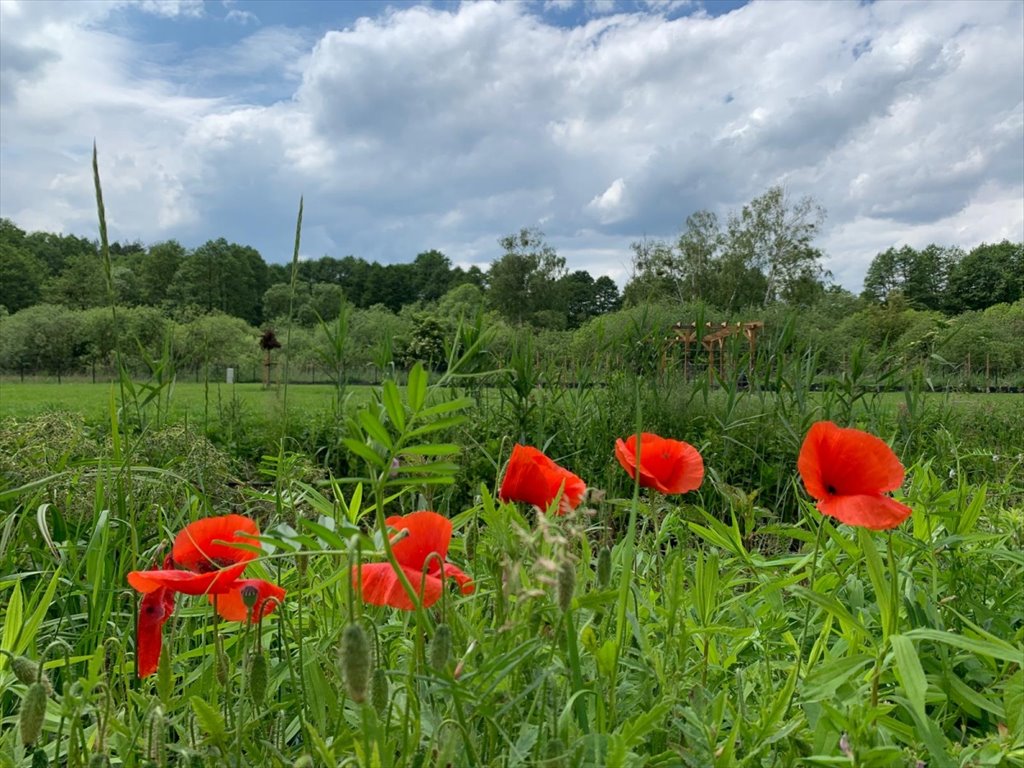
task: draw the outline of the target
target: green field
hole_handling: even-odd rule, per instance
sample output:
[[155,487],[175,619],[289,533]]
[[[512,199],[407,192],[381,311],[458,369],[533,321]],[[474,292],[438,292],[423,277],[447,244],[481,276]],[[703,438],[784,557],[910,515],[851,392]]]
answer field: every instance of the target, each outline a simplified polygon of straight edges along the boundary
[[[350,388],[341,413],[328,386],[164,385],[147,405],[142,384],[120,409],[121,385],[0,381],[0,768],[29,766],[159,768],[374,766],[393,768],[635,768],[803,766],[1008,766],[1024,765],[1024,399],[1013,395],[881,394],[845,379],[813,392],[795,376],[771,393],[622,373],[591,387],[538,387],[527,370],[496,373],[486,387],[447,386],[414,369],[407,383]],[[796,463],[809,429],[823,419],[858,428],[906,469],[883,489],[910,515],[883,532],[847,525],[818,511]],[[272,589],[282,600],[256,624],[216,614],[202,588],[142,603],[137,571],[158,571],[173,550],[174,578],[202,578],[234,561],[221,550],[188,564],[195,528],[230,512],[263,534],[243,577],[256,600]],[[704,475],[694,490],[664,493],[635,483],[617,458],[616,440],[640,430],[690,442],[702,455]],[[525,472],[513,497],[500,501],[516,442],[540,449],[587,486],[565,516],[556,515],[560,478],[547,511],[528,498],[545,479]],[[385,604],[354,568],[376,576],[408,571],[405,597]],[[428,508],[440,527],[408,533],[423,545],[401,546],[401,516]],[[843,495],[863,495],[842,453],[829,471]],[[455,574],[472,578],[472,589],[452,589]],[[430,568],[431,552],[459,570]],[[223,547],[234,526],[202,546]],[[40,659],[51,686],[47,690],[31,661]]]
[[[89,421],[99,421],[108,417],[111,402],[121,396],[118,383],[94,383],[81,381],[47,382],[0,381],[0,417],[29,417],[42,412],[64,410],[79,412]],[[175,383],[170,395],[172,421],[187,419],[200,424],[204,418],[214,418],[236,400],[242,408],[269,419],[275,418],[282,412],[285,391],[280,387],[265,389],[259,384],[197,383],[189,381]],[[327,385],[292,385],[287,389],[288,407],[298,413],[314,410],[330,410],[334,389]],[[349,388],[348,392],[358,392],[360,388]]]

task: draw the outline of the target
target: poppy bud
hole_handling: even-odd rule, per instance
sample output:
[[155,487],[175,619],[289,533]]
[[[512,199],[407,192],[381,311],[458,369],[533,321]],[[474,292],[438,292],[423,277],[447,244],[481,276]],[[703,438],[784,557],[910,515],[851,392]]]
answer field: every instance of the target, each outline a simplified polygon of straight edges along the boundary
[[450,658],[452,646],[452,633],[449,625],[442,623],[437,626],[435,633],[430,645],[429,654],[429,660],[432,667],[437,671],[445,669]]
[[[31,768],[49,768],[49,762],[45,752],[42,748],[37,747],[32,754]],[[90,763],[90,768],[91,768],[91,761]]]
[[52,686],[47,675],[44,672],[40,675],[40,666],[34,661],[24,656],[10,657],[10,665],[13,672],[18,681],[27,686],[31,685],[36,682],[41,682],[44,686],[48,695],[52,694]]
[[373,673],[371,684],[370,697],[371,703],[375,710],[382,716],[387,707],[389,692],[389,684],[385,670],[381,668],[376,668]]
[[568,559],[564,559],[559,563],[556,590],[557,604],[564,613],[570,609],[575,589],[576,577],[575,567],[572,561]]
[[19,722],[22,744],[26,747],[35,743],[40,735],[47,705],[47,694],[45,686],[41,683],[37,682],[30,685],[21,704],[19,715]]
[[471,561],[475,559],[476,551],[479,538],[479,528],[475,521],[468,526],[464,542],[464,548],[467,559]]
[[249,691],[254,703],[258,705],[262,704],[264,700],[268,681],[268,669],[266,657],[259,651],[251,659],[249,673]]
[[240,592],[243,603],[250,610],[254,608],[259,597],[259,589],[252,584],[248,584],[242,588]]
[[227,657],[221,648],[218,648],[216,653],[215,666],[216,677],[221,686],[226,688],[228,684],[230,677]]
[[354,701],[361,703],[366,699],[368,684],[371,672],[371,662],[369,641],[365,630],[360,624],[350,623],[343,632],[341,646],[341,663],[343,675],[349,694]]
[[612,563],[612,553],[610,547],[604,546],[599,550],[597,561],[596,574],[598,586],[603,589],[608,587],[611,579]]
[[88,768],[110,768],[111,763],[108,756],[104,753],[94,753],[90,758],[88,765]]
[[306,754],[299,757],[293,764],[293,768],[314,768],[314,761],[310,755]]

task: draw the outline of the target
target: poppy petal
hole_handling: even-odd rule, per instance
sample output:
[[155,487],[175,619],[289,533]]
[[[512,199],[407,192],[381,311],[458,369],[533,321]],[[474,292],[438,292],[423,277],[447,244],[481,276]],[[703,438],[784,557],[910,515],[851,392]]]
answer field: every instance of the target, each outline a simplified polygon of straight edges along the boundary
[[[432,511],[422,510],[403,516],[394,516],[387,518],[386,523],[389,527],[397,531],[408,531],[408,534],[395,543],[392,548],[399,564],[417,572],[421,571],[427,559],[434,552],[443,561],[447,554],[452,532],[451,522],[443,516]],[[440,564],[435,564],[436,558],[431,558],[430,570],[436,570]]]
[[[276,584],[260,579],[243,579],[237,581],[228,592],[219,595],[209,594],[208,601],[214,605],[218,614],[225,620],[234,621],[258,620],[272,613],[280,602],[284,600],[286,591]],[[251,587],[257,590],[257,596],[252,610],[246,606],[242,592],[245,587]]]
[[911,514],[912,509],[890,497],[879,494],[833,496],[820,501],[816,504],[819,511],[849,525],[859,526],[875,530],[886,530],[898,526]]
[[800,451],[797,466],[809,495],[820,501],[836,495],[874,495],[897,489],[904,480],[904,468],[891,448],[880,438],[857,429],[839,427],[832,422],[825,421],[814,424],[808,432]]
[[128,572],[127,579],[130,585],[138,591],[147,594],[163,588],[190,595],[222,594],[230,590],[247,565],[246,561],[232,566],[208,573],[196,573],[180,570],[154,570]]
[[[403,587],[396,573],[389,563],[371,563],[352,568],[352,578],[353,586],[358,588],[361,581],[361,594],[364,601],[375,605],[388,606],[404,610],[414,610],[415,606]],[[442,581],[435,576],[424,575],[419,571],[403,566],[403,571],[411,584],[420,596],[423,607],[430,607],[441,597]]]
[[528,503],[546,510],[561,491],[558,513],[565,514],[578,506],[586,490],[586,484],[580,477],[560,466],[536,448],[515,444],[499,492],[499,498],[504,501],[518,501]]
[[158,666],[162,648],[162,628],[173,612],[174,606],[173,592],[162,588],[144,595],[140,603],[136,641],[137,668],[139,677],[144,678],[154,673]]
[[174,562],[183,568],[200,573],[216,570],[235,563],[246,562],[255,558],[257,554],[249,549],[232,546],[231,541],[258,547],[258,541],[251,537],[260,535],[256,522],[247,517],[233,514],[202,519],[188,525],[176,537],[172,551]]
[[699,488],[704,478],[704,463],[699,451],[688,443],[645,432],[640,435],[640,460],[637,462],[637,435],[632,435],[624,441],[620,439],[616,441],[616,458],[633,479],[639,471],[639,484],[666,494],[685,493]]
[[472,578],[456,566],[450,563],[445,563],[443,567],[443,571],[446,578],[454,579],[462,594],[472,594],[475,590],[475,584]]

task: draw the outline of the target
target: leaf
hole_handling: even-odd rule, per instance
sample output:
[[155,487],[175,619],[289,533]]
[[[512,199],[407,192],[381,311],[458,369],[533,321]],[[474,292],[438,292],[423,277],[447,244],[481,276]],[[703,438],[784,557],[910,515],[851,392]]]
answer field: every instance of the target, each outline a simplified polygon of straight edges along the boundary
[[410,446],[403,448],[398,451],[398,455],[425,456],[446,456],[456,454],[462,449],[459,445],[450,443],[441,443],[437,444],[422,444]]
[[1018,669],[1006,682],[1003,699],[1006,716],[1006,724],[1012,736],[1014,743],[1024,743],[1024,669]]
[[925,716],[925,697],[927,690],[927,681],[914,644],[910,639],[902,635],[893,635],[889,639],[893,650],[898,674],[903,688],[911,705],[917,709],[920,715]]
[[841,604],[834,598],[797,585],[793,592],[810,601],[834,616],[843,626],[844,631],[854,630],[863,637],[870,638],[869,634],[860,622]]
[[190,703],[201,728],[209,734],[214,743],[223,744],[226,740],[226,727],[222,716],[214,707],[199,696],[190,696]]
[[58,567],[51,579],[44,593],[36,604],[30,615],[23,625],[17,642],[13,652],[17,654],[23,653],[34,640],[39,628],[48,612],[59,583],[61,574]]
[[419,412],[425,403],[427,391],[427,375],[421,363],[417,362],[409,372],[407,382],[407,396],[410,408],[415,413]]
[[2,649],[13,653],[21,628],[23,609],[23,598],[20,583],[14,582],[12,595],[5,611],[4,629],[2,640]]
[[371,412],[367,407],[358,412],[357,417],[360,424],[365,430],[368,435],[390,451],[393,447],[393,442],[387,430],[381,422],[376,413]]
[[380,455],[364,442],[353,438],[343,438],[342,443],[353,453],[362,458],[373,467],[379,470],[385,468],[384,460]]
[[429,434],[458,426],[466,422],[468,417],[459,415],[433,421],[411,430],[404,437],[409,440],[417,439]]
[[930,640],[946,644],[978,655],[1009,662],[1019,664],[1024,656],[1024,648],[1017,647],[1007,642],[967,637],[949,632],[924,628],[918,628],[905,633],[904,637],[916,640]]
[[382,389],[382,398],[384,406],[389,418],[399,432],[404,432],[405,428],[405,412],[397,386],[393,380],[389,379],[384,382]]
[[857,527],[858,541],[863,552],[869,575],[875,594],[875,598],[880,610],[883,635],[883,641],[893,625],[892,621],[894,608],[888,583],[885,577],[882,561],[874,544],[871,532],[863,528]]

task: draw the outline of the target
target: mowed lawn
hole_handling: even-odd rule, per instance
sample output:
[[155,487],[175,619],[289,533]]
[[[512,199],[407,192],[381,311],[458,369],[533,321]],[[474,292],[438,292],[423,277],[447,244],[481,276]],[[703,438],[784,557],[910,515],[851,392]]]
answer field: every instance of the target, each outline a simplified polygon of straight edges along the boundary
[[[24,382],[0,380],[0,418],[11,417],[24,418],[51,411],[66,411],[79,412],[89,421],[108,420],[111,403],[121,399],[118,383],[96,383],[79,381],[49,382]],[[270,419],[279,417],[284,406],[285,392],[283,387],[264,388],[258,383],[241,384],[176,382],[170,393],[170,421],[215,419],[232,410]],[[331,385],[293,384],[287,388],[287,409],[292,413],[330,411],[335,390]],[[369,387],[349,387],[345,390],[358,403],[369,393]],[[145,397],[145,392],[138,391],[140,399]]]

